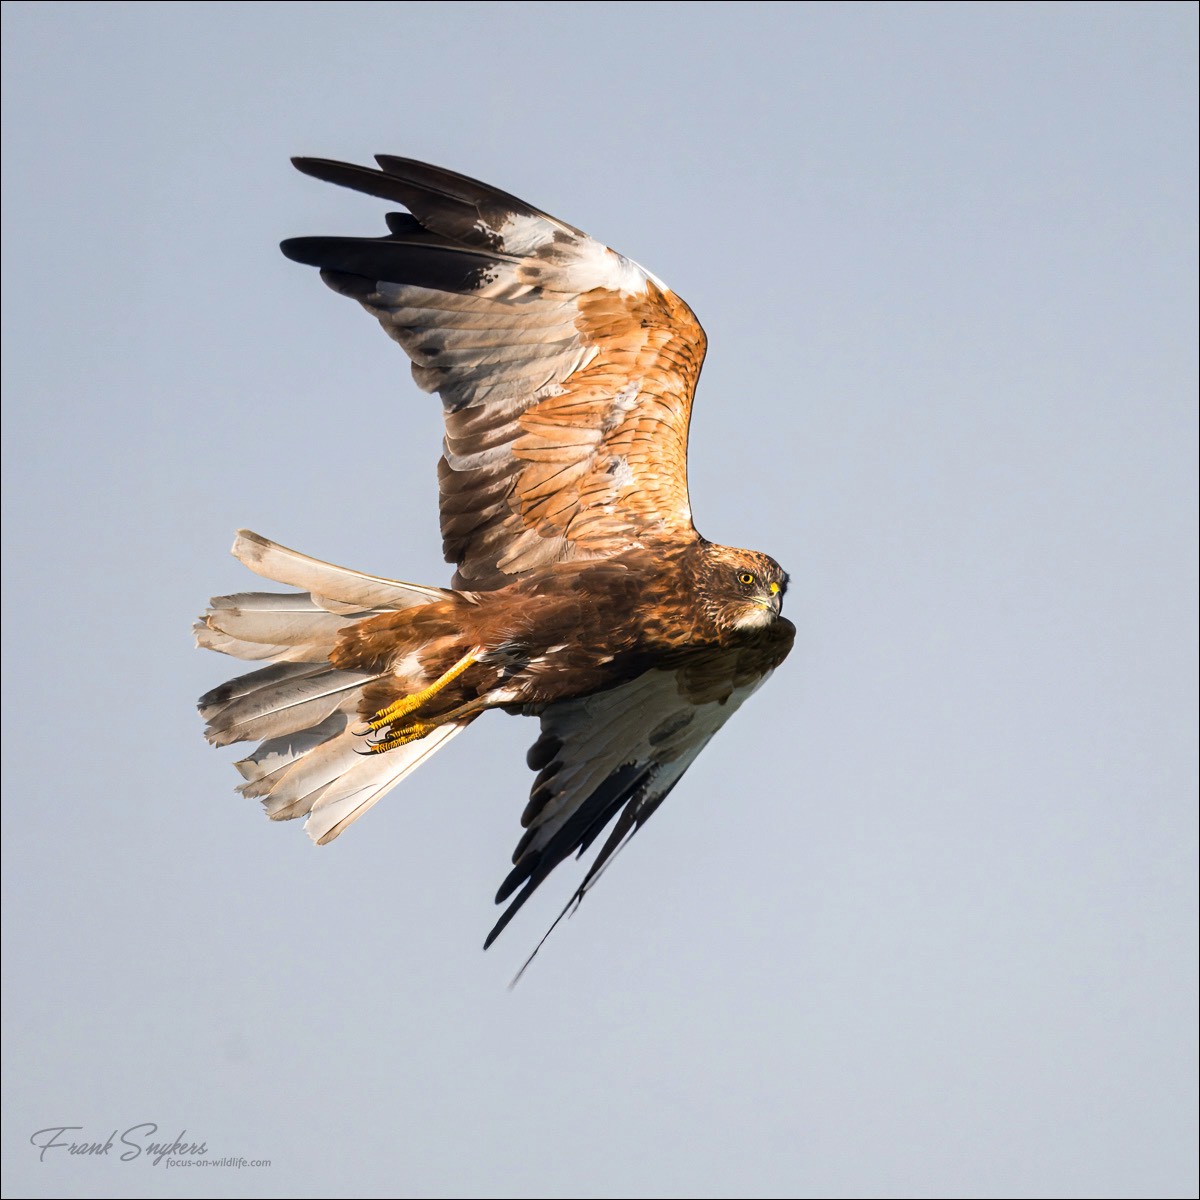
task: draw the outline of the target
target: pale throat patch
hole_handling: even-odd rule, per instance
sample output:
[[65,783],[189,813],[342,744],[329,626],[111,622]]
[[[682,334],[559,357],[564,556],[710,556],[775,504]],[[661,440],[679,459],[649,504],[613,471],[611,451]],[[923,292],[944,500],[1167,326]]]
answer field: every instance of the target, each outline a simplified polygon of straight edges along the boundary
[[764,627],[772,623],[776,618],[776,613],[773,607],[763,604],[756,603],[748,608],[732,622],[734,627],[739,629]]

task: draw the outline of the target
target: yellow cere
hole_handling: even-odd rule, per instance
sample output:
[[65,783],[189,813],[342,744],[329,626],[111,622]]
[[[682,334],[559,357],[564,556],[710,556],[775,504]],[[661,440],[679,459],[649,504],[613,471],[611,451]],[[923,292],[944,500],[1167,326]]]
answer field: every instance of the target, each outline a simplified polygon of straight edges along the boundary
[[780,585],[776,582],[770,582],[769,589],[772,595],[778,594],[780,590]]

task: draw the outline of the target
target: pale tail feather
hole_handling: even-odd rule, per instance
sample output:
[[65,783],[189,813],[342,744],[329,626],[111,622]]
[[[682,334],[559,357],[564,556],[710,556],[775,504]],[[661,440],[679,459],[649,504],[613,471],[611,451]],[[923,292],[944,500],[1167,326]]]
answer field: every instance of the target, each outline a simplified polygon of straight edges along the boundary
[[251,661],[271,660],[281,662],[295,661],[292,655],[293,648],[285,644],[245,642],[227,635],[220,631],[206,626],[202,620],[193,626],[197,646]]
[[328,844],[430,756],[444,746],[468,724],[468,720],[460,723],[441,726],[420,740],[376,756],[356,755],[357,761],[313,802],[310,815],[304,826],[305,830],[317,845]]
[[[210,602],[221,631],[235,638],[253,642],[273,641],[280,644],[299,646],[311,642],[330,643],[353,620],[344,615],[335,615],[320,607],[306,593],[241,593],[228,596],[214,597]],[[392,610],[376,609],[356,613],[354,620]]]
[[334,713],[324,721],[305,730],[263,741],[253,753],[234,764],[246,782],[237,789],[245,795],[250,796],[267,795],[282,775],[293,763],[340,733],[349,722],[345,713]]
[[325,663],[334,649],[339,634],[359,621],[394,609],[356,609],[346,613],[347,606],[339,604],[340,614],[331,613],[308,593],[239,593],[234,595],[213,597],[206,613],[193,627],[198,646],[250,660],[271,659],[277,661]]
[[404,608],[453,597],[455,593],[444,589],[408,583],[369,575],[321,561],[273,542],[248,530],[239,530],[231,551],[245,566],[261,576],[310,593],[316,603],[334,612],[345,612],[347,604],[355,611],[378,608]]
[[333,651],[340,632],[369,617],[454,596],[453,591],[384,579],[325,563],[244,530],[238,532],[231,553],[252,570],[276,582],[307,590],[297,593],[242,593],[212,598],[208,611],[194,626],[197,645],[248,660],[324,663]]
[[[303,732],[325,721],[337,712],[349,714],[356,712],[363,685],[379,677],[371,673],[339,670],[327,666],[314,668],[314,664],[278,664],[262,673],[257,672],[214,689],[200,699],[199,708],[207,723],[206,736],[212,744],[220,746],[243,740],[276,739]],[[248,688],[246,682],[260,675],[261,686]],[[242,694],[232,694],[226,690],[233,684]],[[279,672],[282,666],[294,667],[290,672]]]
[[199,706],[208,723],[207,737],[217,746],[244,739],[264,739],[255,751],[235,765],[245,780],[238,791],[261,800],[268,815],[276,821],[309,815],[305,829],[317,844],[327,844],[465,726],[468,721],[437,728],[422,739],[380,754],[366,753],[364,728],[356,714],[363,686],[378,677],[309,664],[279,663],[231,681],[203,696]]
[[214,711],[230,702],[271,687],[284,681],[316,675],[328,669],[327,665],[313,664],[277,663],[229,680],[213,689],[200,698],[198,704],[201,714],[207,721]]

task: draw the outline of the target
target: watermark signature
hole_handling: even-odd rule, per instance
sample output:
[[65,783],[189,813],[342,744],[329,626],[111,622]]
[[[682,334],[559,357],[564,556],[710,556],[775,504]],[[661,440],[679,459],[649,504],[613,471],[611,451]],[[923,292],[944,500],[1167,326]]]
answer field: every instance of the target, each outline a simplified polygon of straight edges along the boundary
[[143,1122],[121,1130],[114,1129],[104,1140],[92,1140],[78,1136],[84,1131],[82,1126],[54,1126],[41,1129],[30,1136],[30,1143],[39,1150],[39,1161],[46,1162],[62,1157],[87,1157],[132,1162],[140,1160],[156,1167],[163,1166],[167,1168],[194,1167],[258,1168],[271,1166],[271,1160],[229,1156],[218,1158],[210,1157],[207,1141],[191,1139],[185,1128],[174,1140],[158,1140],[159,1126],[153,1122]]

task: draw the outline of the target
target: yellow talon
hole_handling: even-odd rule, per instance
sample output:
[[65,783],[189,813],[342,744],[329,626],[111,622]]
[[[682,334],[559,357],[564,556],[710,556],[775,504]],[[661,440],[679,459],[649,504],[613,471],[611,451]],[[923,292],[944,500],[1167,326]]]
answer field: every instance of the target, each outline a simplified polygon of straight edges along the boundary
[[393,735],[382,741],[375,743],[368,742],[366,748],[368,753],[375,754],[382,753],[417,740],[425,736],[438,726],[432,724],[414,723],[404,727],[400,733]]
[[380,712],[368,723],[371,730],[376,731],[417,710],[471,666],[478,661],[478,651],[472,651],[461,659],[435,681],[424,689],[398,700]]

